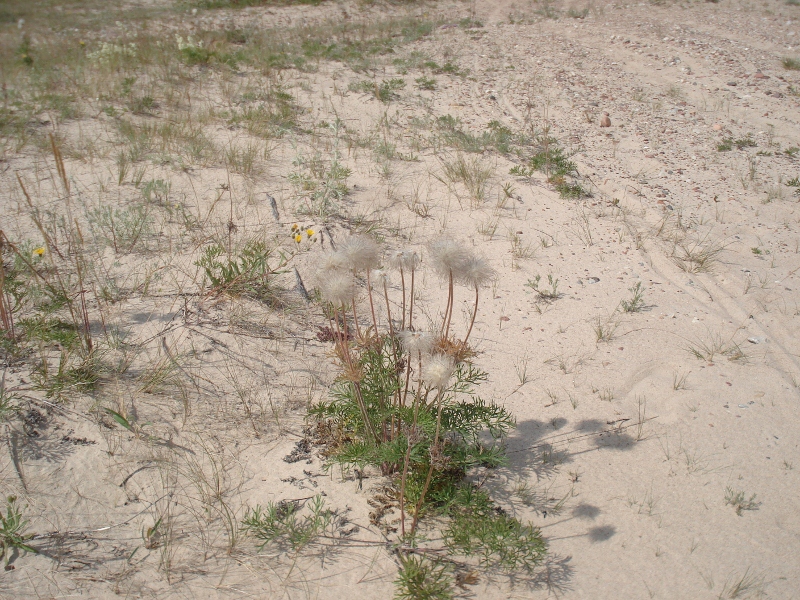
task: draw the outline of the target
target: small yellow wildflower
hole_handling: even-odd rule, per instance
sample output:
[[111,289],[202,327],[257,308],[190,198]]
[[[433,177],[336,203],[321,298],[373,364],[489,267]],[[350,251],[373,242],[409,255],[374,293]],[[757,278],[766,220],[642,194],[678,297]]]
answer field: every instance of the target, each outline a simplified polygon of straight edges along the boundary
[[45,248],[43,247],[37,247],[31,252],[35,255],[41,257],[45,252]]
[[311,238],[314,234],[315,233],[313,229],[310,228],[306,230],[307,237]]
[[297,234],[294,239],[295,239],[295,242],[299,244],[302,240],[302,236],[299,234]]
[[299,228],[298,224],[296,222],[291,228],[291,229],[293,232],[298,230]]

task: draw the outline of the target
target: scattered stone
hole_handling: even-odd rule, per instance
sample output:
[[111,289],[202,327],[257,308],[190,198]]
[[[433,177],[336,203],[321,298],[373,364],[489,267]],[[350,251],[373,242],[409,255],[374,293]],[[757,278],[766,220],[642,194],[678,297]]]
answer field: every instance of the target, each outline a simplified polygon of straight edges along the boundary
[[601,118],[600,121],[600,127],[610,127],[611,125],[611,121],[609,115],[609,113],[605,112]]

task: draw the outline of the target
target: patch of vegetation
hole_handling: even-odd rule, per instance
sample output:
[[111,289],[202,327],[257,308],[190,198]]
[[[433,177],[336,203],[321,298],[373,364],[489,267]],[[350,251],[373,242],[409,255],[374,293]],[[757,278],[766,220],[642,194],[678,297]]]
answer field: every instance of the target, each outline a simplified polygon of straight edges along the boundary
[[258,505],[247,511],[242,521],[244,531],[252,535],[261,542],[259,550],[272,542],[297,552],[309,544],[332,526],[334,513],[325,508],[325,502],[322,496],[316,495],[306,505],[306,513],[301,515],[301,502],[269,502],[265,509]]
[[529,279],[525,286],[530,287],[537,295],[538,299],[547,302],[551,302],[559,298],[561,294],[558,289],[559,278],[554,278],[552,274],[548,274],[548,282],[549,288],[541,287],[541,275],[537,274],[533,279]]
[[637,282],[633,287],[628,290],[632,293],[632,298],[629,300],[623,300],[620,305],[624,312],[629,313],[640,312],[646,308],[644,300],[644,288],[641,282]]
[[405,80],[398,78],[386,80],[379,82],[371,80],[364,80],[357,82],[350,83],[348,89],[352,91],[370,94],[382,102],[386,103],[399,98],[398,91],[404,89],[406,85]]
[[394,583],[396,590],[394,600],[451,600],[454,596],[452,569],[446,562],[411,553],[407,554],[400,553],[399,558],[400,564],[397,578]]
[[752,494],[748,499],[744,492],[740,490],[737,491],[730,487],[726,487],[725,494],[725,504],[733,507],[737,515],[742,516],[742,511],[748,511],[757,510],[761,503],[756,501],[756,494]]
[[788,70],[800,70],[800,59],[789,57],[785,57],[780,61],[783,67]]
[[757,143],[749,135],[738,139],[730,138],[726,138],[716,147],[719,152],[731,151],[735,145],[740,150],[749,147],[756,147]]
[[578,199],[591,196],[590,192],[582,187],[576,179],[578,176],[576,164],[570,160],[568,156],[555,138],[544,136],[537,140],[538,149],[528,160],[526,165],[517,165],[510,170],[510,174],[523,177],[530,177],[537,171],[542,172],[547,176],[548,182],[552,184],[563,198]]
[[187,0],[186,4],[191,7],[207,9],[236,8],[241,8],[259,6],[282,6],[305,5],[310,5],[317,6],[326,0]]
[[450,115],[446,115],[437,118],[435,125],[437,132],[435,136],[437,142],[464,152],[478,153],[493,149],[503,154],[507,154],[515,151],[520,147],[528,144],[527,136],[515,133],[509,128],[494,120],[488,123],[485,131],[478,135],[464,131],[460,120]]
[[[285,253],[270,247],[262,240],[256,239],[247,242],[241,249],[234,253],[229,253],[221,243],[211,243],[203,249],[201,256],[194,264],[202,268],[214,291],[232,294],[243,294],[258,298],[269,298],[274,292],[271,279],[276,275],[283,272],[289,258]],[[270,265],[274,258],[275,264]]]
[[436,80],[429,77],[423,76],[415,79],[415,84],[416,82],[418,88],[422,90],[436,90]]
[[27,543],[34,534],[26,534],[25,531],[28,526],[28,522],[23,516],[15,496],[8,496],[6,499],[6,509],[5,514],[0,510],[0,554],[4,559],[7,568],[14,552],[19,551],[37,553],[37,550]]
[[[468,470],[493,468],[506,463],[503,442],[515,422],[506,408],[478,396],[477,387],[487,379],[487,374],[466,360],[472,353],[468,343],[471,325],[462,341],[450,336],[455,282],[474,288],[473,324],[481,289],[493,275],[486,262],[446,239],[431,247],[431,262],[448,283],[447,303],[440,330],[428,332],[414,329],[413,306],[404,299],[414,298],[414,273],[419,267],[419,257],[408,250],[389,255],[388,263],[403,274],[394,322],[400,323],[399,330],[388,320],[381,327],[373,307],[383,300],[392,307],[384,269],[375,269],[382,251],[368,236],[356,236],[342,242],[338,251],[330,256],[321,275],[321,293],[330,322],[327,333],[339,363],[340,374],[330,391],[332,397],[315,405],[309,413],[317,419],[317,434],[326,447],[327,464],[356,470],[357,475],[369,466],[392,478],[383,501],[400,509],[398,598],[446,598],[452,592],[451,556],[477,556],[486,572],[500,568],[509,572],[532,569],[544,558],[545,546],[539,529],[519,522],[499,509],[487,494],[465,480]],[[297,530],[295,548],[304,544],[326,524],[317,510],[300,522],[289,512],[281,514],[277,505],[255,514],[249,512],[245,523],[267,543],[279,538],[288,539]],[[446,554],[431,563],[425,555],[425,536],[419,536],[419,524],[430,515],[443,521]],[[370,301],[372,325],[366,332],[348,318],[354,309],[355,277],[360,272],[367,278],[366,292]],[[370,516],[374,525],[380,525],[385,509]]]
[[500,509],[494,504],[486,493],[470,486],[461,486],[455,496],[449,510],[451,520],[447,529],[443,533],[445,544],[453,553],[468,556],[476,556],[484,567],[511,572],[521,569],[530,570],[542,560],[546,553],[546,546],[538,528],[523,524]]

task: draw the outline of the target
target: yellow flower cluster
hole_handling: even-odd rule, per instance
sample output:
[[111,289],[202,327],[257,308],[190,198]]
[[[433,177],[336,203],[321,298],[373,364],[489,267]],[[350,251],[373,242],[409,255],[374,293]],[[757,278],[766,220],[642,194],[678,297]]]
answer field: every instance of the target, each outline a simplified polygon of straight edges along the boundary
[[296,243],[299,244],[302,242],[304,232],[305,234],[310,241],[316,241],[316,238],[312,237],[317,233],[310,227],[306,227],[305,225],[300,225],[296,223],[292,225],[290,234],[293,238]]

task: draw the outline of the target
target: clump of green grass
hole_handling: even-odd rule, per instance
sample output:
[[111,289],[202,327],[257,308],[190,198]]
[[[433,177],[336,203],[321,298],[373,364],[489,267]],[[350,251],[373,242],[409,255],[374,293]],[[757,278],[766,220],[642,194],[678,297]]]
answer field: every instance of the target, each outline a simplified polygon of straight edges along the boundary
[[717,356],[724,356],[731,361],[744,360],[747,358],[740,346],[731,340],[724,340],[721,335],[717,334],[712,336],[707,340],[699,340],[690,344],[686,350],[696,358],[710,362]]
[[673,261],[686,272],[695,273],[711,272],[715,267],[719,259],[719,256],[726,247],[725,242],[710,240],[704,239],[692,242],[684,241],[676,245],[673,252]]
[[453,160],[443,160],[442,165],[445,177],[450,183],[462,183],[467,190],[472,200],[477,203],[483,202],[485,198],[487,185],[492,173],[492,169],[488,166],[483,165],[478,157],[468,158],[459,153]]

